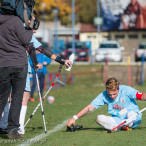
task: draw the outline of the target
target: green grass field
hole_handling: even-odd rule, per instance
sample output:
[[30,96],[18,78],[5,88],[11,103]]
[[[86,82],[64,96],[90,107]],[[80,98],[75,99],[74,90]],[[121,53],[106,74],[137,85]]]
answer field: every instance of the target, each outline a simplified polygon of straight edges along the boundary
[[[83,130],[72,132],[66,132],[66,126],[62,126],[59,131],[53,132],[53,131],[56,126],[63,123],[65,121],[70,118],[79,111],[87,105],[101,92],[105,89],[102,79],[102,74],[94,74],[86,75],[81,75],[75,76],[75,81],[71,84],[61,88],[57,89],[52,89],[49,94],[55,97],[55,104],[48,104],[45,100],[43,103],[45,115],[47,129],[50,134],[42,135],[42,138],[40,140],[40,134],[44,133],[43,119],[41,113],[41,108],[38,109],[34,116],[27,125],[26,128],[25,139],[21,140],[14,141],[6,139],[8,135],[1,135],[0,140],[0,145],[18,145],[24,142],[28,142],[30,145],[30,139],[31,139],[39,135],[39,137],[35,140],[33,145],[58,146],[108,146],[106,145],[112,146],[116,145],[121,146],[125,145],[130,146],[144,146],[146,143],[146,112],[143,113],[143,119],[141,125],[135,129],[131,131],[122,131],[114,132],[110,134],[95,122],[97,114],[103,114],[108,115],[107,110],[107,106],[104,106],[98,109],[86,116],[82,118],[77,120],[76,125],[83,125]],[[76,65],[72,68],[72,72],[98,71],[102,69],[102,66],[93,65],[89,65],[83,66]],[[35,101],[36,102],[28,102],[28,109],[26,119],[27,120],[30,115],[33,111],[39,102]],[[48,67],[49,72],[57,72],[59,65],[52,65]],[[138,86],[133,87],[145,93],[146,84],[143,86],[138,85]],[[143,108],[146,106],[146,102],[142,101],[138,101],[138,104],[141,110]],[[62,72],[65,72],[63,67]],[[38,98],[36,93],[36,98]],[[67,73],[70,74],[70,72]],[[14,144],[8,144],[13,143]]]

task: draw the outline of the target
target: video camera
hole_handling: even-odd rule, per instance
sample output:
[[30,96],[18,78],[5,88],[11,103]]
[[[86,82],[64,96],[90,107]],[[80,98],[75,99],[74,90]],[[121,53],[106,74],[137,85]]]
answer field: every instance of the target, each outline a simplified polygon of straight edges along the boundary
[[33,28],[33,30],[37,30],[39,28],[40,22],[40,21],[35,18]]
[[35,3],[35,1],[33,0],[23,0],[26,4],[29,9],[30,7],[30,9],[34,7]]

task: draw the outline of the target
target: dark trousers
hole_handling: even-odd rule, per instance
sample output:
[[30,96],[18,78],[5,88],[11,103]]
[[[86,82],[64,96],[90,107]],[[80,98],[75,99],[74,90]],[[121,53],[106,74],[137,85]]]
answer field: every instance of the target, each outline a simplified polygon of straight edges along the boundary
[[11,103],[8,119],[8,131],[9,133],[12,129],[19,128],[19,120],[20,112],[22,104],[22,100],[25,87],[26,83],[26,78],[28,69],[28,65],[20,65],[22,66],[6,67],[1,67],[0,70],[0,119],[2,115],[2,113],[7,102],[8,98],[10,94],[11,88],[12,86]]
[[[44,84],[45,78],[44,74],[41,72],[36,73],[38,74],[38,77],[40,89],[41,97],[43,97]],[[34,94],[37,82],[36,81],[36,75],[33,75],[32,81],[31,92],[31,98],[35,97],[34,96]]]

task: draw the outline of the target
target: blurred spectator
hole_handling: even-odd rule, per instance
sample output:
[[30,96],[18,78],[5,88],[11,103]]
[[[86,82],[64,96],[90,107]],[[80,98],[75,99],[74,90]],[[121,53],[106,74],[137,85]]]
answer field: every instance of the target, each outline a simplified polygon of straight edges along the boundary
[[142,5],[143,16],[144,24],[144,28],[146,28],[146,0],[139,0],[141,7]]
[[124,11],[123,16],[122,14],[122,19],[123,29],[129,29],[142,28],[144,27],[144,23],[142,11],[142,7],[141,6],[137,0],[131,0],[131,2],[130,3]]
[[[40,89],[41,97],[43,97],[43,93],[44,85],[45,77],[47,73],[47,65],[50,64],[51,60],[51,59],[46,56],[38,51],[36,49],[36,55],[38,62],[42,64],[43,66],[43,68],[37,72],[39,81]],[[34,94],[37,82],[36,81],[36,77],[34,69],[32,68],[33,79],[32,81],[31,92],[31,96],[30,101],[35,101],[34,96]],[[31,66],[32,66],[32,62],[30,61]]]

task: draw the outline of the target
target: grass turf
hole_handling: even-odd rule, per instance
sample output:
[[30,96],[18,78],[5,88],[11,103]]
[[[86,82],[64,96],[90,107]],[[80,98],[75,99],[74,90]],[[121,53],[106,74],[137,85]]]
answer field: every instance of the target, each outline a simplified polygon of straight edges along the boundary
[[[145,123],[146,119],[146,112],[143,113],[143,119],[141,125],[135,129],[131,131],[121,131],[109,133],[95,122],[97,114],[103,114],[108,115],[107,110],[107,105],[101,107],[90,114],[82,118],[77,120],[76,124],[83,125],[83,130],[72,132],[66,132],[66,125],[60,130],[49,135],[42,140],[32,145],[39,145],[43,143],[42,145],[55,146],[98,146],[96,145],[104,146],[108,145],[112,146],[116,145],[121,146],[125,145],[132,146],[137,146],[137,145],[141,146],[145,145],[146,141],[145,137],[146,135],[146,127]],[[49,94],[55,97],[55,104],[47,104],[47,101],[43,102],[44,109],[47,129],[49,131],[53,130],[57,125],[70,118],[79,111],[91,102],[100,92],[104,91],[104,85],[102,82],[102,74],[95,75],[93,74],[89,75],[75,76],[75,81],[70,85],[65,85],[67,86],[57,89],[52,89]],[[4,145],[12,145],[12,144],[8,144],[13,142],[13,146],[24,142],[40,134],[44,133],[43,122],[41,112],[41,108],[39,108],[35,114],[26,127],[26,132],[25,137],[22,141],[20,140],[12,141],[14,140],[8,140],[6,135],[1,135],[0,139],[0,143]],[[101,70],[102,66],[93,65],[87,66],[74,66],[71,72],[84,72],[88,70]],[[33,111],[39,102],[38,101],[34,102],[28,102],[28,109],[26,119],[27,120],[30,115]],[[56,72],[59,66],[55,65],[49,66],[49,72]],[[141,101],[137,101],[138,104],[141,110],[143,108],[146,106],[146,102]],[[146,84],[143,86],[137,86],[133,87],[145,93],[145,88]],[[37,100],[37,94],[35,94],[36,98]],[[70,74],[70,72],[67,73]]]

